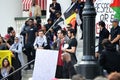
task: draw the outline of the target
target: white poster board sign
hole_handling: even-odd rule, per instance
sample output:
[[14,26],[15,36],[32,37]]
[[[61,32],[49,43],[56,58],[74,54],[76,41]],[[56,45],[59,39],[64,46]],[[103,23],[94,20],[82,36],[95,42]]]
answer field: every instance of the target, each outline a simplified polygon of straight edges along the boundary
[[36,52],[35,64],[33,73],[32,80],[50,80],[55,77],[56,68],[57,64],[58,55],[58,51],[48,50],[44,50],[38,49]]
[[114,1],[112,0],[106,0],[108,1],[102,0],[96,0],[94,4],[96,11],[97,15],[96,16],[96,34],[98,37],[99,31],[99,29],[98,22],[102,20],[106,23],[106,27],[109,31],[112,26],[111,22],[109,21],[114,18],[114,15],[115,13],[110,6],[110,4]]

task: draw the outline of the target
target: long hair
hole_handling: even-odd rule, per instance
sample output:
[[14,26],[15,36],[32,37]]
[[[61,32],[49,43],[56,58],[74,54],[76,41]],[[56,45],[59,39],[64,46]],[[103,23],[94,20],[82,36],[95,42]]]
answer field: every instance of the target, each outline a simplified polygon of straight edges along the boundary
[[10,66],[10,62],[9,62],[8,58],[4,58],[2,61],[2,67],[6,67],[4,66],[4,62],[6,59],[8,63],[7,67]]

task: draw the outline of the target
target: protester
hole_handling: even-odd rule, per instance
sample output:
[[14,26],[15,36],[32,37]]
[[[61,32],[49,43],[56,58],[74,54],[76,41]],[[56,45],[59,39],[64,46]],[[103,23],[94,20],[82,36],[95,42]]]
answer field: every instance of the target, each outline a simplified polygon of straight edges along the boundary
[[66,37],[66,31],[64,30],[58,30],[57,35],[57,40],[54,41],[53,48],[59,51],[58,54],[58,59],[57,66],[56,73],[55,77],[58,78],[63,78],[63,62],[61,56],[62,58],[62,48],[67,42],[68,44],[69,38]]
[[65,20],[61,17],[62,13],[59,11],[58,10],[55,14],[56,18],[54,26],[52,28],[55,34],[56,35],[57,35],[57,31],[60,29],[63,29],[64,21]]
[[12,45],[14,42],[14,41],[16,34],[15,30],[12,30],[10,33],[10,37],[11,43],[8,44]]
[[[36,37],[37,35],[37,27],[34,26],[34,20],[35,19],[31,18],[29,20],[29,27],[30,27],[26,34],[26,39],[25,43],[26,41],[25,45],[27,58],[27,62],[29,62],[34,59],[35,59],[35,50],[33,45]],[[29,64],[27,68],[26,69],[26,70],[31,69],[31,64]]]
[[57,3],[57,0],[52,0],[52,2],[49,7],[50,17],[52,20],[54,22],[56,18],[56,14],[55,16],[56,11],[60,11],[61,13],[61,7],[59,3]]
[[32,0],[32,5],[29,10],[29,17],[34,17],[35,18],[39,16],[40,18],[41,14],[41,10],[40,6],[36,4],[36,0]]
[[15,52],[14,56],[15,54],[16,58],[18,58],[20,62],[20,64],[24,65],[24,61],[22,51],[22,45],[20,41],[20,37],[15,37],[15,41],[12,45],[9,50],[11,50],[14,54]]
[[112,44],[114,44],[114,47],[116,47],[116,49],[119,48],[119,44],[120,36],[120,26],[117,24],[119,24],[119,20],[118,19],[114,19],[110,22],[112,22],[112,26],[113,26],[111,29],[109,38]]
[[25,50],[25,40],[26,34],[30,27],[29,26],[29,18],[27,18],[24,24],[21,29],[20,35],[22,35],[22,41],[23,39],[22,43],[23,47],[23,53]]
[[49,47],[50,46],[51,49],[52,47],[53,40],[54,34],[54,32],[52,28],[53,26],[53,22],[51,18],[48,18],[47,22],[48,23],[44,25],[46,28],[46,32],[45,32],[48,42]]
[[46,48],[48,44],[47,43],[47,39],[45,35],[44,36],[44,31],[43,30],[39,30],[38,33],[38,35],[35,40],[33,45],[35,50],[38,49],[45,49]]
[[5,57],[2,61],[2,68],[0,68],[0,80],[5,77],[6,77],[8,78],[3,79],[6,80],[17,80],[19,79],[14,79],[15,74],[14,76],[14,74],[8,77],[7,77],[8,75],[14,71],[14,69],[10,64],[9,60],[6,58]]
[[70,22],[68,25],[67,23],[66,30],[67,31],[69,30],[72,29],[72,24]]
[[107,71],[108,75],[109,74],[112,72],[116,72],[114,71],[120,72],[120,55],[118,51],[117,51],[113,45],[108,39],[104,39],[102,42],[104,49],[101,53],[100,56],[99,61],[100,65],[103,69]]
[[72,63],[75,64],[76,64],[77,60],[75,55],[77,46],[77,41],[75,37],[75,30],[74,29],[70,29],[69,31],[68,29],[68,36],[70,39],[69,44],[68,42],[69,45],[67,49],[63,49],[63,51],[70,53],[72,59]]
[[99,37],[99,41],[98,50],[95,56],[96,56],[98,59],[99,55],[104,48],[103,47],[102,42],[104,39],[108,39],[109,37],[109,31],[104,27],[106,26],[104,21],[100,21],[98,24],[100,28]]
[[48,32],[49,28],[50,29],[53,24],[53,22],[51,18],[48,18],[47,23],[48,24],[45,24],[46,27]]
[[54,32],[50,30],[52,29],[47,30],[47,25],[43,25],[41,30],[43,30],[47,40],[47,44],[46,49],[51,49],[52,47],[52,45],[54,33]]
[[64,54],[63,55],[63,59],[65,60],[64,63],[64,69],[63,67],[64,73],[64,78],[70,78],[74,75],[76,74],[74,67],[74,64],[78,63],[77,62],[76,53],[75,55],[77,46],[77,41],[75,37],[75,30],[74,29],[70,29],[69,31],[68,29],[68,36],[70,39],[69,43],[67,44],[69,44],[68,47],[69,48],[62,48],[62,52],[63,51],[66,53]]
[[[22,64],[24,65],[24,61],[22,53],[22,44],[18,41],[20,41],[19,37],[15,37],[15,40],[14,45],[13,43],[9,50],[11,50],[13,52],[14,56],[14,58],[12,58],[12,66],[13,66],[15,70],[21,67],[21,63]],[[22,79],[21,70],[17,72],[16,71],[15,78],[17,80],[21,80]]]

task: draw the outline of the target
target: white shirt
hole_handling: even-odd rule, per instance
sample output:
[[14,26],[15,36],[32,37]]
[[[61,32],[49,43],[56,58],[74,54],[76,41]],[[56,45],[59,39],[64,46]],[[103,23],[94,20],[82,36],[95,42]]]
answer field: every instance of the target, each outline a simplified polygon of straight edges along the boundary
[[[47,46],[47,40],[45,35],[42,37],[39,36],[37,37],[36,38],[33,45],[35,48],[35,46],[40,47],[44,47]],[[44,46],[43,45],[44,43]]]

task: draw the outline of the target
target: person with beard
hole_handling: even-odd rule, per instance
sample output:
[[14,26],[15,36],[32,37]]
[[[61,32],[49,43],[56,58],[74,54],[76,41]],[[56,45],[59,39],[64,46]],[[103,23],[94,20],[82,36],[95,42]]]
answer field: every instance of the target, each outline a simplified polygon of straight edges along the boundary
[[60,16],[63,14],[59,11],[55,11],[57,12],[55,14],[56,18],[55,22],[52,28],[53,32],[54,30],[55,35],[57,35],[57,31],[61,29],[62,29],[62,27],[64,24],[64,19]]
[[[37,30],[38,32],[37,27],[34,26],[34,20],[35,19],[31,18],[29,20],[29,27],[30,27],[26,34],[26,38],[24,39],[26,39],[25,43],[26,53],[28,62],[29,62],[34,59],[35,59],[35,50],[33,45],[36,37],[37,35]],[[31,69],[31,64],[29,64],[27,68],[25,70]]]
[[63,62],[61,56],[62,58],[62,46],[63,48],[65,44],[68,43],[69,39],[66,35],[66,31],[64,30],[58,30],[57,34],[57,38],[54,42],[53,45],[53,49],[55,49],[59,51],[58,54],[58,59],[57,66],[56,73],[55,77],[58,78],[63,78]]
[[72,78],[72,76],[76,74],[76,72],[74,68],[74,66],[77,62],[77,59],[75,54],[76,52],[77,45],[77,41],[75,37],[75,30],[74,29],[70,29],[69,31],[68,29],[68,36],[70,39],[70,41],[68,43],[68,48],[62,48],[63,53],[64,51],[63,56],[64,65],[63,68],[63,74],[64,72],[63,77],[66,78]]
[[14,31],[13,29],[10,33],[10,37],[11,43],[8,44],[12,45],[14,43],[14,39],[16,35],[15,29]]
[[32,5],[29,10],[29,17],[34,17],[35,19],[38,15],[40,18],[41,14],[41,10],[40,6],[36,4],[36,0],[32,0]]

